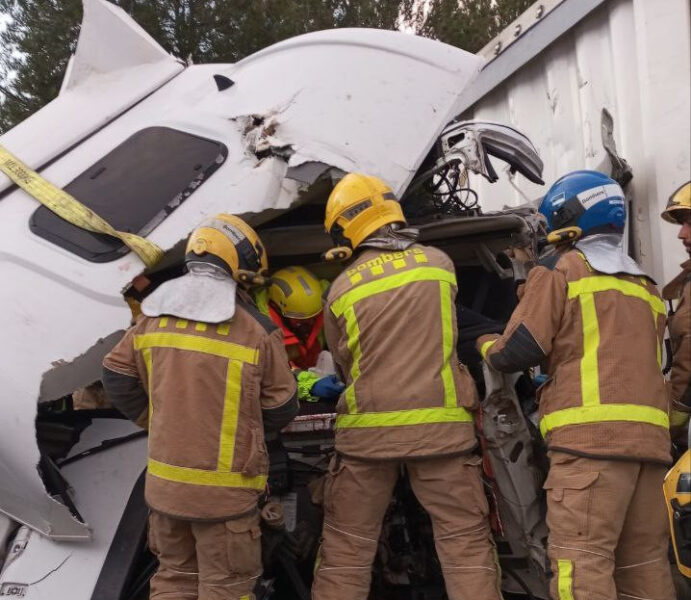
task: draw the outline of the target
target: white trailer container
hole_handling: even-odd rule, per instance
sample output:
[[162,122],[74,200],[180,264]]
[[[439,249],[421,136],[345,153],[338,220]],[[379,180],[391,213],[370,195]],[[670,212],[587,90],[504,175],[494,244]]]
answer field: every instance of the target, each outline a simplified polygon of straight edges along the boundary
[[510,123],[530,136],[544,160],[544,188],[517,177],[514,189],[505,178],[493,185],[475,180],[485,212],[540,198],[556,178],[571,170],[592,168],[610,172],[609,158],[603,146],[601,132],[603,108],[613,117],[614,138],[619,156],[625,158],[634,173],[627,191],[632,211],[631,253],[661,285],[676,274],[685,254],[672,225],[663,222],[659,216],[672,192],[691,177],[691,84],[690,5],[688,0],[550,0],[535,3],[479,53],[490,61],[463,95],[464,118]]

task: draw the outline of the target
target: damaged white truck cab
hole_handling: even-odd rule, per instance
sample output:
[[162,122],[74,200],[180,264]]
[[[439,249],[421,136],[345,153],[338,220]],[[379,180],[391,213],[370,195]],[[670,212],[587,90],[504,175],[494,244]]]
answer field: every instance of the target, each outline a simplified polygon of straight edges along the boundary
[[[479,329],[497,327],[513,307],[513,280],[518,268],[508,248],[520,246],[535,251],[538,225],[530,208],[486,216],[481,215],[476,194],[467,185],[468,170],[496,180],[489,154],[508,162],[511,169],[540,184],[542,163],[529,140],[514,129],[491,123],[456,123],[461,93],[479,71],[482,60],[449,45],[396,32],[351,29],[312,33],[274,45],[233,65],[184,65],[167,54],[121,10],[105,0],[84,0],[84,24],[59,97],[0,138],[0,145],[121,230],[141,234],[169,252],[155,268],[142,273],[143,265],[118,239],[87,232],[60,218],[0,174],[0,408],[4,427],[0,436],[0,598],[107,600],[140,597],[154,566],[145,548],[146,508],[142,501],[142,473],[146,455],[146,434],[107,408],[74,410],[73,393],[99,381],[101,359],[120,337],[132,317],[121,292],[139,300],[160,282],[181,272],[181,241],[202,218],[222,211],[242,214],[259,229],[274,267],[295,263],[309,264],[328,275],[319,255],[329,246],[321,222],[323,205],[335,180],[348,171],[362,171],[385,179],[402,199],[405,213],[421,227],[423,242],[441,246],[455,260],[462,282],[461,304],[481,316]],[[528,562],[540,563],[538,525],[527,539],[521,521],[512,535],[499,534],[517,569],[539,574],[531,585],[536,596],[545,596],[539,571],[530,571]],[[286,433],[286,445],[305,439],[328,452],[329,417],[305,417]],[[302,598],[298,583],[286,593],[290,572],[265,583],[264,598]],[[390,560],[380,569],[382,586],[393,578],[409,590],[416,582]],[[531,513],[539,522],[539,498],[530,475]],[[443,587],[418,598],[443,598]]]

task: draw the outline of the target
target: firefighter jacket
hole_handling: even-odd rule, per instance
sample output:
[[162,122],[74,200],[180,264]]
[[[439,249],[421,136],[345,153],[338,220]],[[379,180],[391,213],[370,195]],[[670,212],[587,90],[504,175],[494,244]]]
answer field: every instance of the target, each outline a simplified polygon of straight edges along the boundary
[[672,307],[668,319],[668,325],[672,354],[672,364],[669,384],[673,407],[678,410],[686,412],[691,411],[691,259],[682,264],[682,272],[663,289],[663,298],[669,301]]
[[264,438],[265,427],[278,429],[291,420],[297,411],[296,385],[284,350],[281,331],[255,308],[238,299],[235,314],[229,322],[209,324],[170,317],[141,317],[104,360],[104,385],[114,405],[130,418],[137,419],[148,403],[149,447],[145,497],[150,508],[176,518],[222,520],[255,510],[258,496],[265,489],[269,464]]
[[455,302],[457,287],[453,263],[441,250],[414,244],[403,252],[365,249],[333,283],[328,293],[324,314],[326,340],[340,376],[347,386],[337,405],[336,430],[336,450],[346,455],[377,459],[443,455],[469,451],[476,445],[472,413],[477,404],[477,392],[468,371],[459,365],[456,355],[457,336]]
[[594,457],[612,457],[667,462],[671,461],[668,410],[661,366],[662,344],[665,325],[665,307],[652,281],[643,276],[607,275],[594,271],[580,251],[572,250],[551,258],[553,269],[539,265],[530,271],[523,295],[502,336],[482,336],[478,341],[481,352],[490,365],[499,371],[517,372],[545,362],[549,378],[539,390],[540,429],[550,449]]

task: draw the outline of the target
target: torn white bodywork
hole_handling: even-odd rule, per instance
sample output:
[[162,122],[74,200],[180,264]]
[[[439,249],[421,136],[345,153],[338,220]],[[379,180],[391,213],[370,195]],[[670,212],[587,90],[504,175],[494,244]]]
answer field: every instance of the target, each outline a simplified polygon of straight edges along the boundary
[[[85,0],[84,22],[78,47],[59,98],[0,138],[0,143],[54,184],[64,187],[91,165],[139,130],[154,126],[168,127],[224,143],[229,156],[216,172],[147,237],[166,250],[182,238],[204,217],[220,212],[244,213],[289,207],[322,165],[343,171],[358,170],[384,177],[397,192],[405,188],[440,132],[457,111],[459,94],[480,68],[481,59],[453,47],[401,33],[352,29],[315,33],[279,43],[234,65],[183,66],[167,54],[119,9],[104,0]],[[37,470],[39,455],[34,424],[37,401],[50,401],[101,376],[94,357],[108,350],[108,336],[127,327],[131,315],[119,292],[144,266],[133,252],[107,263],[92,263],[33,234],[27,224],[39,204],[0,174],[0,275],[4,283],[0,290],[2,344],[0,348],[0,401],[4,427],[0,440],[0,511],[48,537],[32,536],[31,552],[52,540],[91,540],[91,544],[64,546],[73,556],[59,568],[80,572],[84,560],[103,561],[123,505],[144,464],[145,444],[133,443],[118,451],[130,455],[104,454],[98,469],[96,457],[65,468],[76,506],[86,522],[76,520],[64,504],[48,496]],[[0,581],[30,581],[45,566],[38,563],[36,573],[17,572],[19,562],[9,566]],[[90,354],[74,365],[62,365],[42,387],[42,379],[56,361],[72,362],[90,349]],[[220,92],[213,77],[217,73],[230,79],[234,84]],[[87,598],[86,594],[70,593],[70,598]],[[109,478],[98,484],[90,478]],[[101,511],[101,501],[111,508]]]

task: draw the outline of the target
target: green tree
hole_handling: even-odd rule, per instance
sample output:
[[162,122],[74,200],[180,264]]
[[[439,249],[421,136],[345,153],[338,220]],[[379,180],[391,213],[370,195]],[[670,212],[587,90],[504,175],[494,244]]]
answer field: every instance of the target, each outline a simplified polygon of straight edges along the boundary
[[534,0],[431,0],[427,6],[426,16],[422,16],[418,10],[415,28],[418,33],[462,48],[473,53],[477,52],[532,4]]
[[4,30],[0,32],[0,133],[27,117],[57,95],[70,54],[74,51],[82,10],[81,0],[0,0],[0,14],[4,13],[10,19]]
[[[401,15],[410,14],[415,0],[216,0],[116,0],[117,4],[125,10],[169,52],[178,57],[193,62],[234,62],[262,48],[287,38],[311,31],[341,27],[368,27],[396,29]],[[0,0],[0,12],[9,16],[9,23],[0,35],[0,132],[5,131],[31,114],[57,95],[70,55],[75,49],[82,13],[81,0]]]
[[[126,11],[171,54],[191,62],[235,62],[256,51],[287,38],[312,31],[341,27],[367,27],[397,30],[403,23],[421,34],[473,51],[478,50],[526,7],[532,0],[431,0],[426,18],[420,0],[241,0],[112,0]],[[0,133],[27,117],[57,95],[70,55],[75,49],[82,12],[81,0],[0,0],[0,13],[9,16],[9,23],[0,33]]]

